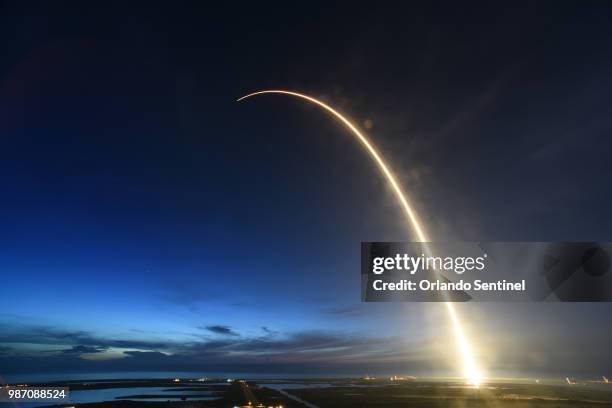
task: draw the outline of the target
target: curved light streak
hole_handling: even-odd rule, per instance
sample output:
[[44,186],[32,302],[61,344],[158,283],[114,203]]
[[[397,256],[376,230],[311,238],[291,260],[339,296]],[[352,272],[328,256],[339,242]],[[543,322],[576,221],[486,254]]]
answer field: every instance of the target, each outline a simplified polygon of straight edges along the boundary
[[257,95],[274,93],[277,94],[285,94],[305,99],[321,107],[329,112],[338,119],[356,136],[373,158],[385,176],[395,192],[410,223],[413,227],[419,241],[424,242],[429,241],[420,225],[415,212],[405,196],[399,184],[387,166],[379,153],[369,141],[358,129],[355,125],[337,111],[328,105],[316,99],[306,95],[294,92],[281,90],[266,90],[249,94],[242,97],[237,100],[238,102],[250,97]]
[[[248,94],[236,100],[239,102],[254,96],[265,94],[282,94],[304,99],[322,108],[330,113],[344,125],[345,125],[364,147],[378,166],[396,194],[410,226],[419,241],[423,243],[426,251],[429,240],[428,236],[409,200],[379,152],[363,133],[348,119],[332,107],[317,99],[304,94],[291,91],[274,89],[260,91]],[[450,318],[457,345],[463,361],[463,374],[467,381],[474,386],[478,386],[483,379],[475,363],[470,345],[464,333],[459,319],[452,303],[445,302],[446,307]]]

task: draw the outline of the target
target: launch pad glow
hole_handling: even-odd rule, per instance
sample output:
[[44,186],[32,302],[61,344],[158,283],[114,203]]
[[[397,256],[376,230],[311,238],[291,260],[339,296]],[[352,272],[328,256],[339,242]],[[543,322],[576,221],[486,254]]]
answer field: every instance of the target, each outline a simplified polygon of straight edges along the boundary
[[[367,137],[348,119],[332,107],[317,99],[304,94],[285,90],[265,90],[245,95],[236,101],[240,101],[257,95],[268,94],[281,94],[304,99],[322,108],[331,114],[349,129],[362,145],[376,163],[395,193],[402,207],[410,227],[418,240],[423,243],[425,251],[427,251],[426,243],[430,241],[424,227],[398,182],[380,154]],[[482,380],[482,376],[475,362],[470,345],[465,335],[456,311],[452,303],[444,302],[450,318],[458,350],[461,356],[463,365],[463,375],[469,384],[478,386]]]

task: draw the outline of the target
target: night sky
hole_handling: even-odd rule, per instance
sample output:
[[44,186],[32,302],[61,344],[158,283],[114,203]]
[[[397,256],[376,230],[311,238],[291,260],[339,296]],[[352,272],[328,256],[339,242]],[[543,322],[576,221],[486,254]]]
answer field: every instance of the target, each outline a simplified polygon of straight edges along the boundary
[[[512,8],[417,1],[398,9],[354,5],[229,6],[220,10],[204,2],[170,2],[127,7],[119,3],[7,2],[0,13],[0,340],[0,374],[157,370],[316,374],[373,374],[456,375],[455,348],[441,304],[360,304],[359,242],[411,240],[395,198],[367,156],[344,129],[319,110],[288,97],[266,96],[235,103],[245,93],[272,87],[290,89],[320,97],[361,123],[372,123],[369,133],[409,192],[435,240],[502,241],[611,241],[612,61],[612,7],[603,2],[513,2]],[[611,373],[612,304],[489,304],[457,305],[488,375],[598,376]]]

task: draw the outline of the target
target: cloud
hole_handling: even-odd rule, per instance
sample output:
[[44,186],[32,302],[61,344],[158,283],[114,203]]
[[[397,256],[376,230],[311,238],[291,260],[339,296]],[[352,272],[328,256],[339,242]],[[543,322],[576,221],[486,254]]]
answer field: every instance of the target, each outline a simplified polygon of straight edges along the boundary
[[207,330],[213,333],[226,336],[239,336],[239,334],[231,329],[229,326],[219,325],[208,325],[210,326],[203,327],[199,327],[199,329],[203,330]]
[[272,360],[277,363],[289,363],[338,362],[359,361],[364,362],[372,360],[386,361],[392,359],[400,359],[405,360],[410,358],[409,354],[413,354],[417,352],[406,352],[398,338],[373,338],[334,332],[318,331],[295,332],[285,336],[266,336],[247,338],[229,337],[187,344],[177,351],[177,355],[189,355],[196,359],[203,359],[208,361],[249,363]]
[[341,318],[354,317],[364,316],[366,309],[362,305],[356,304],[358,305],[354,305],[339,307],[335,307],[324,309],[324,313]]
[[67,354],[72,354],[93,353],[101,353],[106,351],[108,349],[105,347],[89,346],[81,345],[77,345],[79,346],[74,346],[71,348],[62,350],[62,353]]
[[11,356],[24,355],[43,358],[43,353],[30,346],[34,345],[54,347],[38,347],[45,350],[44,356],[55,355],[78,357],[82,354],[93,353],[100,355],[113,349],[123,349],[126,356],[144,358],[160,358],[172,355],[174,360],[178,361],[184,358],[190,361],[208,361],[221,364],[229,362],[235,363],[256,362],[263,358],[273,358],[280,362],[292,362],[320,360],[366,360],[373,356],[381,358],[390,353],[397,357],[393,344],[397,341],[393,338],[379,338],[338,332],[320,331],[306,331],[290,333],[281,333],[262,326],[263,335],[243,337],[231,327],[226,325],[217,324],[199,327],[199,329],[218,335],[210,339],[205,337],[161,342],[150,339],[143,333],[141,338],[108,338],[85,331],[74,331],[48,326],[12,326],[0,334],[0,346],[11,346],[14,350]]
[[66,353],[93,352],[91,351],[78,351],[81,350],[103,350],[111,348],[136,349],[144,349],[149,350],[166,349],[172,346],[163,342],[145,340],[133,339],[102,338],[94,335],[86,331],[74,331],[45,326],[15,326],[7,328],[0,336],[0,344],[27,344],[48,345],[71,346],[73,348],[66,350],[59,350]]
[[267,336],[275,336],[279,334],[280,333],[271,329],[266,326],[262,326],[261,329]]
[[163,353],[159,352],[155,352],[147,351],[146,352],[140,351],[126,351],[122,354],[129,356],[133,358],[139,358],[143,359],[156,358],[163,358],[167,357],[167,355]]
[[[64,330],[60,328],[22,325],[6,327],[0,335],[0,365],[5,373],[18,372],[50,372],[57,369],[89,372],[100,370],[113,370],[222,371],[265,372],[326,373],[353,374],[363,372],[376,373],[401,371],[416,375],[431,372],[432,367],[448,367],[447,354],[452,354],[454,343],[437,338],[414,341],[405,336],[384,336],[377,333],[313,330],[286,333],[272,330],[265,326],[260,326],[261,331],[250,336],[238,335],[231,327],[222,325],[203,326],[203,330],[216,335],[193,337],[178,336],[175,340],[159,342],[144,334],[139,338],[108,338],[88,332]],[[491,358],[487,353],[487,367],[512,367],[520,365],[521,370],[538,369],[544,366],[552,371],[569,366],[576,370],[602,370],[607,362],[601,359],[601,350],[605,350],[610,341],[607,321],[595,321],[602,326],[598,331],[590,330],[587,336],[548,323],[548,332],[558,334],[556,342],[550,343],[548,337],[528,335],[523,330],[518,334],[507,333],[502,327],[492,326],[481,335],[479,345],[484,352],[497,351]],[[591,322],[580,327],[584,331],[591,327]],[[82,354],[92,354],[86,361]],[[332,313],[345,314],[344,309]],[[572,355],[565,353],[568,349],[573,351]]]

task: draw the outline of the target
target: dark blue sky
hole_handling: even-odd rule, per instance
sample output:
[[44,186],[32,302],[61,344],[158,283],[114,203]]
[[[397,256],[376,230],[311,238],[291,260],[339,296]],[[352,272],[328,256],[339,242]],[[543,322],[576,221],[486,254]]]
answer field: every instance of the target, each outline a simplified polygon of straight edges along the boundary
[[[609,155],[612,148],[612,10],[599,4],[520,3],[506,9],[488,5],[416,4],[395,9],[336,5],[267,7],[261,5],[218,9],[201,2],[137,6],[7,2],[1,14],[0,99],[0,275],[0,372],[147,369],[216,369],[351,373],[397,370],[407,373],[453,373],[452,350],[442,309],[433,305],[376,305],[359,303],[359,242],[408,240],[397,203],[368,159],[346,132],[318,110],[286,98],[267,97],[237,104],[234,99],[250,91],[272,87],[290,88],[320,97],[361,122],[372,121],[370,133],[399,176],[437,240],[611,240]],[[610,308],[607,304],[495,305],[460,306],[490,373],[598,374],[610,365]]]

